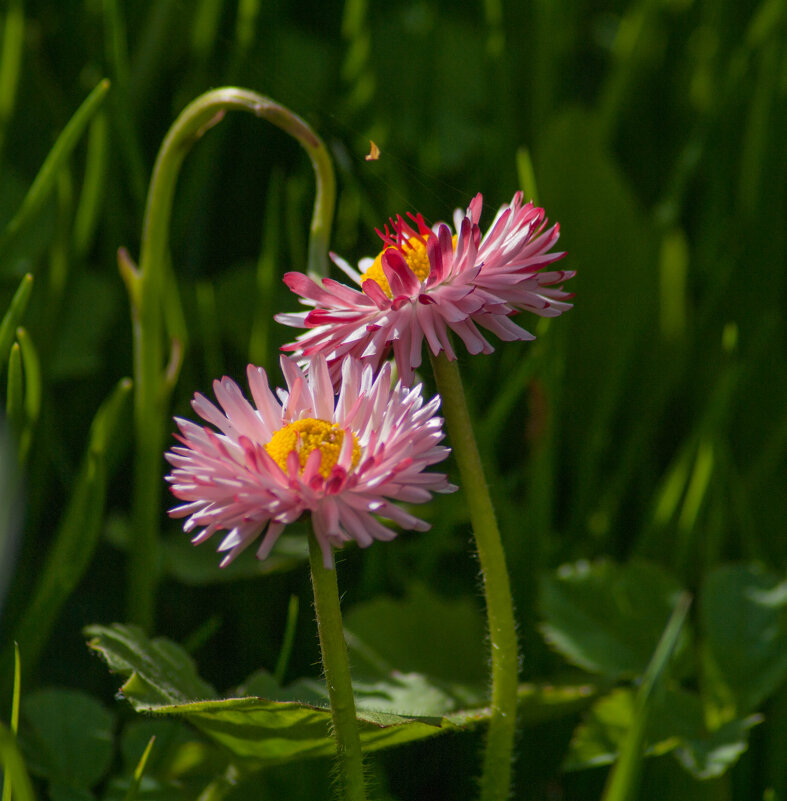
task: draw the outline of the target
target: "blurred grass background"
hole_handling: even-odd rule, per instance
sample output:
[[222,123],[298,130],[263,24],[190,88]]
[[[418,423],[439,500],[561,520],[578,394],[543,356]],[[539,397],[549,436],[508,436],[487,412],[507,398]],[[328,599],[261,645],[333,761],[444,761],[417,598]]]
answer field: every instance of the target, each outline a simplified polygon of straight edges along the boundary
[[[106,76],[113,85],[33,214],[0,241],[0,310],[5,310],[27,272],[35,281],[3,392],[23,463],[21,488],[0,480],[19,525],[5,524],[0,581],[10,581],[0,622],[4,647],[18,627],[82,472],[97,476],[88,490],[96,546],[68,557],[53,629],[25,680],[28,687],[58,684],[85,689],[109,702],[116,684],[86,651],[80,632],[85,623],[125,620],[124,543],[129,539],[130,405],[106,431],[89,433],[98,408],[132,366],[128,301],[115,262],[119,245],[137,256],[147,183],[159,144],[178,112],[200,92],[225,84],[248,86],[294,109],[321,134],[334,156],[340,191],[332,248],[351,261],[380,250],[375,231],[392,214],[421,211],[430,222],[445,219],[481,190],[490,216],[521,187],[559,221],[576,307],[559,320],[522,322],[539,336],[532,346],[501,345],[492,357],[461,359],[503,529],[520,618],[525,678],[548,678],[561,668],[537,632],[536,578],[544,571],[578,558],[650,559],[662,564],[691,590],[721,561],[758,561],[782,576],[787,564],[785,278],[787,247],[787,7],[783,1],[684,0],[480,2],[326,2],[51,0],[4,0],[0,17],[0,230],[6,230],[55,142],[83,99]],[[310,164],[296,144],[272,127],[238,114],[230,117],[198,143],[184,165],[175,205],[170,249],[185,316],[186,351],[172,412],[187,414],[190,396],[224,373],[240,378],[250,358],[277,373],[276,350],[292,333],[270,322],[272,313],[297,307],[279,276],[305,266],[313,186]],[[195,557],[175,524],[165,523],[168,536],[156,631],[190,645],[205,675],[220,688],[236,684],[256,668],[275,666],[291,594],[309,604],[306,570],[283,570],[254,581],[258,565],[219,575],[210,546]],[[345,606],[406,590],[414,577],[445,597],[480,596],[462,503],[444,498],[430,508],[434,531],[341,557]],[[702,791],[662,763],[645,797],[761,799],[766,786],[787,799],[787,694],[782,688],[729,781]],[[465,797],[477,741],[470,735],[394,751],[380,759],[393,797]],[[522,734],[519,783],[537,798],[598,798],[604,774],[560,775],[559,766],[573,724]],[[314,674],[317,651],[308,613],[301,615],[291,667],[293,675]],[[364,161],[371,138],[382,150],[378,162]],[[94,463],[84,455],[89,436],[94,445]]]

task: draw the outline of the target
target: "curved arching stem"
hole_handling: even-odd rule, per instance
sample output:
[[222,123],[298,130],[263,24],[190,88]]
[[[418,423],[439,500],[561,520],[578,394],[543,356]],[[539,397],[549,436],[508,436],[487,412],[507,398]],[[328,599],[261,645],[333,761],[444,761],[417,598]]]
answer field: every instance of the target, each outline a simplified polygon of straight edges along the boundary
[[156,587],[159,570],[159,528],[162,481],[162,454],[164,447],[167,404],[180,367],[182,343],[173,342],[169,367],[165,367],[163,301],[169,246],[169,229],[176,183],[183,160],[193,144],[209,129],[222,120],[227,111],[237,110],[249,112],[274,124],[299,141],[311,159],[316,177],[316,195],[310,231],[308,272],[317,277],[327,275],[328,247],[335,203],[335,178],[329,153],[320,139],[300,117],[267,97],[242,88],[224,87],[202,94],[186,107],[169,130],[158,153],[149,188],[143,226],[139,269],[134,266],[125,250],[118,251],[119,267],[129,292],[133,327],[134,366],[134,418],[136,443],[132,521],[133,525],[130,539],[129,614],[132,621],[149,630],[153,624]]

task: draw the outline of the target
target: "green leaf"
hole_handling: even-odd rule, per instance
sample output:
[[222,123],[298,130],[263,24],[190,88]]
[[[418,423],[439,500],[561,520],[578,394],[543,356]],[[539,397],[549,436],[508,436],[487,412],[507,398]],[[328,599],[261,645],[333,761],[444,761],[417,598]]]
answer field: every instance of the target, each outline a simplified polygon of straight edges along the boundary
[[[731,722],[713,732],[706,730],[700,696],[683,690],[670,689],[665,694],[662,702],[655,707],[646,728],[645,755],[651,757],[670,753],[698,780],[718,777],[734,764],[746,749],[749,730],[761,720],[756,715]],[[595,703],[576,730],[563,769],[570,771],[581,770],[602,765],[610,765],[616,760],[634,719],[635,693],[630,688],[619,688]]]
[[[270,698],[250,697],[195,701],[216,695],[197,674],[193,661],[180,646],[162,638],[148,640],[138,628],[116,624],[110,627],[91,626],[86,629],[90,646],[107,660],[110,669],[128,677],[120,690],[137,711],[186,720],[239,756],[265,764],[332,755],[336,747],[331,735],[331,717],[324,687],[314,680],[300,680],[282,690],[268,673],[258,672],[247,683],[243,691],[265,692]],[[364,751],[376,750],[478,725],[489,720],[490,708],[457,709],[458,698],[427,681],[423,676],[397,674],[388,681],[358,686],[358,720]],[[520,694],[523,718],[534,722],[573,712],[591,701],[595,690],[590,686],[564,687],[521,685]],[[426,695],[430,714],[418,715],[397,714],[387,711],[411,702],[416,693],[419,705],[424,708]]]
[[85,128],[102,103],[109,89],[109,81],[103,78],[78,109],[62,131],[46,158],[18,211],[0,238],[0,256],[2,256],[19,233],[36,215],[51,194],[60,171],[65,165],[80,139]]
[[154,710],[160,707],[189,702],[195,699],[216,698],[216,691],[198,676],[195,662],[181,647],[165,638],[148,639],[139,627],[115,624],[110,627],[95,625],[86,627],[85,633],[90,639],[87,645],[105,658],[111,671],[130,677],[120,690],[136,709]]
[[[614,678],[631,677],[643,674],[669,618],[680,588],[674,580],[657,566],[643,562],[633,562],[619,566],[606,561],[593,563],[581,562],[561,567],[555,574],[545,576],[540,586],[540,605],[544,621],[541,628],[546,640],[569,661],[589,671]],[[684,635],[678,647],[686,644]]]
[[50,780],[53,785],[64,785],[69,788],[84,789],[92,787],[103,778],[109,767],[113,756],[113,738],[114,716],[95,699],[80,691],[68,689],[45,689],[27,695],[22,701],[22,718],[25,723],[23,745],[27,754],[31,771]]
[[674,753],[677,759],[695,778],[705,780],[723,775],[727,769],[734,765],[747,748],[749,730],[763,720],[760,715],[751,715],[745,718],[732,720],[704,737],[694,737],[686,738]]
[[[344,616],[351,650],[356,638],[364,644],[364,650],[356,649],[354,663],[360,670],[372,668],[372,663],[382,663],[386,672],[394,667],[405,673],[420,673],[446,681],[465,683],[486,682],[487,668],[484,656],[484,622],[475,599],[467,597],[449,600],[441,597],[422,584],[414,583],[409,586],[404,599],[380,598],[352,607]],[[362,662],[365,653],[369,664]]]
[[[441,687],[422,674],[396,671],[373,680],[354,679],[353,688],[357,710],[397,714],[407,717],[417,716],[421,717],[440,716],[469,704],[482,705],[486,699],[481,688]],[[238,694],[259,696],[270,700],[285,701],[295,700],[315,706],[326,707],[330,704],[325,682],[313,679],[300,679],[284,687],[279,686],[272,675],[265,671],[258,671],[246,681]]]
[[[653,710],[646,727],[644,754],[649,758],[671,753],[685,769],[698,779],[716,778],[734,765],[747,746],[748,731],[761,720],[756,715],[733,721],[711,733],[705,728],[702,701],[697,694],[680,689],[669,689]],[[611,764],[617,759],[623,743],[633,723],[635,708],[635,692],[629,688],[619,688],[595,703],[575,731],[568,754],[563,766],[565,770],[573,771]]]
[[716,712],[721,722],[747,714],[755,709],[778,688],[787,675],[787,582],[757,566],[732,565],[718,568],[707,576],[702,586],[699,605],[700,619],[705,637],[703,668],[706,686],[715,699]]

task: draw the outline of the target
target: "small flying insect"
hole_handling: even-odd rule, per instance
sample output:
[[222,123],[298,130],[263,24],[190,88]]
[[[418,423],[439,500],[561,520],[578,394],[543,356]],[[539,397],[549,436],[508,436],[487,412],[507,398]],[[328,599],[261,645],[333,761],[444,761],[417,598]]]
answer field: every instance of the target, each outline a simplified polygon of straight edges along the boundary
[[370,140],[370,150],[369,154],[365,156],[365,161],[375,161],[379,159],[380,155],[380,150],[378,146],[374,142]]

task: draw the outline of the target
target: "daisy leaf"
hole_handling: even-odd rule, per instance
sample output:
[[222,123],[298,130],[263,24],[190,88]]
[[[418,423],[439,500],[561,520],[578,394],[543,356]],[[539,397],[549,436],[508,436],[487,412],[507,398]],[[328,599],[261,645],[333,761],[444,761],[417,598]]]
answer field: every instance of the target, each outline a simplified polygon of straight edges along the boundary
[[[241,758],[264,765],[334,755],[335,744],[331,734],[331,714],[324,700],[326,693],[315,680],[303,679],[281,689],[268,673],[260,672],[249,679],[243,691],[265,692],[269,697],[250,696],[216,699],[212,689],[197,674],[193,660],[180,646],[164,638],[148,639],[138,628],[116,624],[109,627],[96,625],[86,628],[90,647],[102,655],[112,670],[127,678],[120,691],[136,710],[162,718],[173,717],[185,720]],[[483,724],[490,719],[490,707],[457,708],[457,698],[422,675],[397,673],[385,681],[356,685],[360,736],[365,751],[379,750]],[[519,695],[523,719],[532,724],[583,709],[595,696],[595,688],[589,685],[560,687],[554,686],[521,685]],[[419,707],[428,714],[402,714],[401,709],[416,693],[419,697]],[[424,704],[424,693],[430,702]]]

